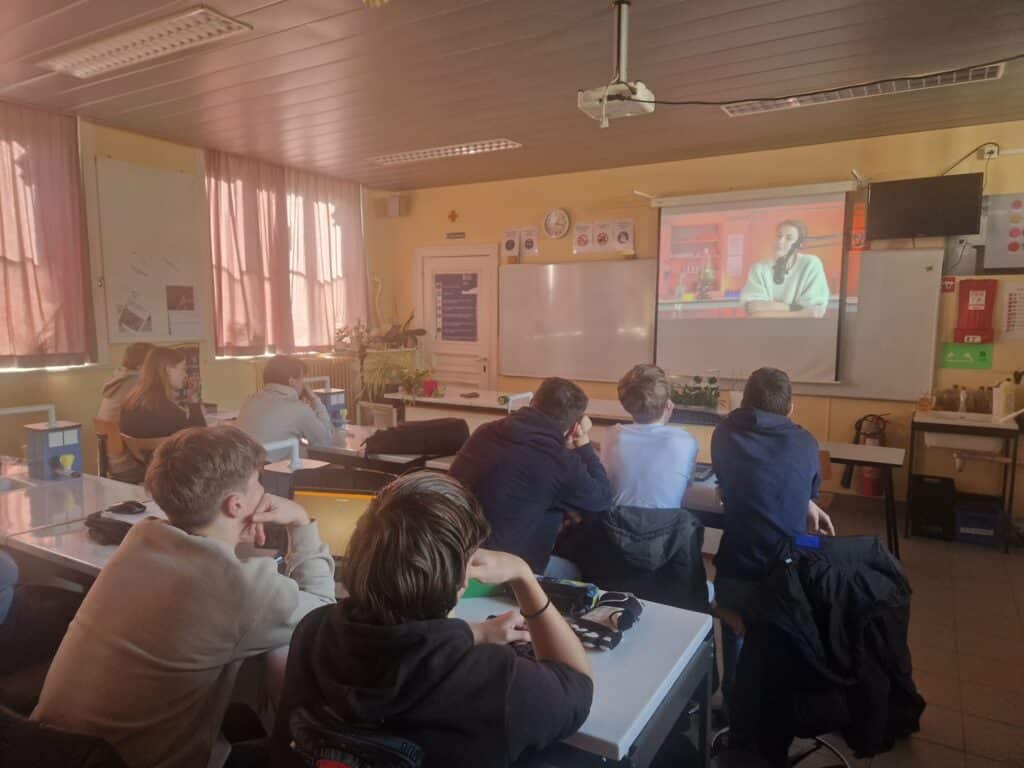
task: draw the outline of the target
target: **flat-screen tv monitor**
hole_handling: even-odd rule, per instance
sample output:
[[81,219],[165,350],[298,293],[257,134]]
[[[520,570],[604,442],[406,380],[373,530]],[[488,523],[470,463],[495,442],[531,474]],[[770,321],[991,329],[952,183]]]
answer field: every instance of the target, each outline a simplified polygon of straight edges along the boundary
[[976,234],[980,232],[983,174],[973,173],[876,183],[872,183],[869,188],[866,234],[867,240]]

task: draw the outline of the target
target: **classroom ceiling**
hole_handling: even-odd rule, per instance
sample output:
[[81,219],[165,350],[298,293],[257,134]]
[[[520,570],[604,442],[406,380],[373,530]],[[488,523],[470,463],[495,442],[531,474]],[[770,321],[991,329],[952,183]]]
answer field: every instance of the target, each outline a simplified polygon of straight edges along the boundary
[[[252,25],[251,33],[84,81],[47,71],[38,64],[58,52],[198,4],[176,0],[1,0],[0,5],[0,98],[76,114],[98,123],[194,145],[225,150],[360,181],[376,188],[405,189],[600,168],[1024,118],[1024,59],[1009,64],[1002,80],[731,119],[716,107],[658,106],[654,115],[614,121],[604,131],[576,109],[576,90],[603,86],[612,75],[613,13],[610,0],[392,0],[381,8],[366,8],[361,0],[207,0],[208,6]],[[736,100],[783,95],[988,62],[1024,53],[1024,1],[1013,0],[633,0],[629,76],[646,82],[660,100]],[[508,138],[524,144],[520,150],[383,168],[369,161],[376,155],[493,138]]]

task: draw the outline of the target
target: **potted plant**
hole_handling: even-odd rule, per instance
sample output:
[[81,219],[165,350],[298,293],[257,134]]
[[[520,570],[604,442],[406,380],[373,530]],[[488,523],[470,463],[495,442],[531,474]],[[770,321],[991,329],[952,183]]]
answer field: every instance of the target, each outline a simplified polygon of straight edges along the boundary
[[423,385],[430,375],[429,369],[411,368],[402,368],[399,377],[399,382],[400,390],[404,396],[404,400],[408,403],[414,403],[417,396],[423,395]]
[[697,407],[711,409],[717,409],[720,395],[719,384],[717,376],[711,376],[706,379],[700,376],[693,376],[690,384],[673,383],[670,398],[675,405],[686,407]]

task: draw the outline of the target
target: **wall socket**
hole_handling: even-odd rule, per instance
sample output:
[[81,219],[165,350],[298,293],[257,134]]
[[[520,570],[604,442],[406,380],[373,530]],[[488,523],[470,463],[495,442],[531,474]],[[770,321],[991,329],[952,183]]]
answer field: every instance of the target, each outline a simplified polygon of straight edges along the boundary
[[984,145],[978,150],[976,155],[978,159],[991,159],[999,157],[999,149],[998,144],[990,143]]

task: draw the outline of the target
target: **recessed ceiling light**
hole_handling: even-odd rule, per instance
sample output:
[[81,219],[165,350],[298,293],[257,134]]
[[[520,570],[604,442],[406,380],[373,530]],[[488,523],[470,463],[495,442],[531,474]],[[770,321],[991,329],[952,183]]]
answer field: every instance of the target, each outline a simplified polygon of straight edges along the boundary
[[178,14],[145,24],[61,53],[40,63],[46,69],[84,79],[205,44],[250,30],[252,26],[223,15],[203,6],[199,6]]
[[504,138],[489,140],[388,154],[371,158],[371,162],[387,166],[418,162],[438,159],[469,156],[483,153],[521,148],[522,144]]
[[780,99],[754,100],[729,103],[720,107],[731,118],[870,97],[1002,79],[1006,62],[993,64],[915,77],[893,79]]

